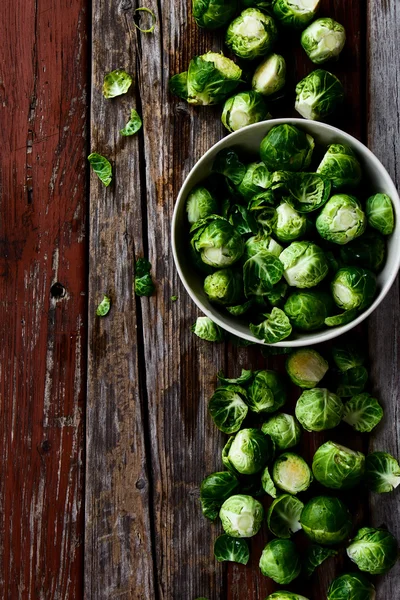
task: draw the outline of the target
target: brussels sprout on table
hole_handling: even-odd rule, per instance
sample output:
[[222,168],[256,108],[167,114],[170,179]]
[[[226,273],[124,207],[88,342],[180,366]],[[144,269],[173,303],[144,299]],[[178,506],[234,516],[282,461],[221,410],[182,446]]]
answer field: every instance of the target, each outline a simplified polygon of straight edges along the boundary
[[301,529],[300,520],[300,516],[303,509],[304,505],[299,499],[289,494],[283,494],[274,500],[268,510],[267,515],[267,522],[270,530],[276,537],[288,539],[293,534]]
[[307,290],[302,291],[296,291],[291,294],[286,301],[284,306],[284,310],[296,330],[303,331],[312,331],[320,329],[324,324],[325,320],[332,311],[334,305],[332,297],[327,293],[319,291]]
[[193,10],[193,16],[197,25],[202,28],[213,30],[223,27],[228,24],[235,15],[238,9],[239,4],[238,0],[193,0],[192,4]]
[[315,143],[312,137],[293,125],[286,124],[282,124],[273,127],[267,134],[262,141],[260,147],[260,153],[261,159],[269,169],[275,171],[279,170],[284,171],[299,171],[307,168],[310,164]]
[[321,431],[334,428],[340,423],[343,415],[343,404],[340,398],[325,388],[315,388],[303,392],[297,402],[295,410],[296,417],[305,430],[310,431]]
[[320,0],[275,0],[273,7],[273,15],[284,25],[296,29],[303,29],[306,25],[312,21],[318,10],[320,2]]
[[217,561],[220,562],[227,561],[234,562],[246,565],[248,563],[250,555],[248,545],[244,539],[234,538],[226,534],[223,534],[215,540],[214,547],[214,555]]
[[231,385],[218,387],[209,401],[208,410],[217,428],[225,433],[229,434],[237,432],[240,428],[248,412],[248,407],[245,401],[247,395],[245,390],[239,386]]
[[305,557],[303,561],[303,571],[306,578],[310,578],[314,572],[316,568],[320,566],[324,561],[333,556],[337,555],[337,551],[332,549],[323,547],[317,544],[312,544],[305,550]]
[[370,432],[377,426],[383,417],[383,409],[377,400],[367,393],[362,393],[353,397],[344,404],[344,408],[343,421],[352,426],[356,431],[363,432]]
[[346,506],[337,498],[326,496],[319,496],[310,500],[305,506],[301,515],[300,522],[307,537],[318,544],[331,545],[339,544],[348,538],[352,527],[352,521],[351,516]]
[[366,210],[368,223],[369,225],[384,235],[390,235],[394,229],[394,215],[392,202],[390,198],[387,194],[379,193],[367,199]]
[[277,496],[277,491],[269,471],[269,467],[267,465],[262,472],[261,477],[261,483],[263,491],[272,497],[272,498],[276,498]]
[[370,454],[366,457],[366,482],[369,489],[374,492],[379,493],[386,493],[391,492],[400,485],[400,466],[397,460],[391,455],[389,453],[377,451]]
[[240,431],[236,434],[230,446],[227,458],[235,471],[243,475],[251,475],[257,473],[262,470],[265,465],[273,458],[274,451],[273,444],[270,438],[258,429],[248,428]]
[[261,572],[264,576],[269,577],[279,584],[283,585],[288,584],[298,577],[301,571],[301,560],[295,545],[292,541],[284,539],[274,539],[266,545],[262,553],[259,564]]
[[286,492],[294,495],[300,492],[307,490],[313,481],[313,475],[310,468],[302,457],[296,454],[287,452],[279,456],[275,462],[272,469],[272,477],[275,485]]
[[283,56],[273,53],[264,60],[260,64],[255,71],[252,81],[252,89],[265,96],[269,96],[276,93],[284,87],[286,79],[286,63]]
[[301,595],[291,592],[283,591],[285,590],[280,590],[269,595],[265,600],[308,600],[307,598]]
[[265,101],[261,95],[255,91],[241,92],[230,98],[225,102],[221,118],[223,124],[228,131],[233,132],[252,124],[271,118]]
[[375,600],[376,596],[375,587],[365,576],[360,573],[349,573],[338,577],[330,585],[328,592],[327,600]]
[[270,370],[263,370],[257,372],[248,390],[248,395],[247,402],[251,411],[258,413],[269,413],[274,412],[283,406],[286,401],[286,386],[281,376],[275,372]]
[[232,51],[236,55],[244,59],[253,59],[268,54],[277,38],[277,29],[273,18],[256,8],[247,8],[229,25],[225,40],[227,45]]
[[301,288],[310,288],[316,286],[325,278],[328,273],[329,269],[328,263],[324,253],[319,246],[311,242],[305,241],[295,241],[282,251],[279,257],[284,267],[283,275],[289,286]]
[[221,269],[207,276],[204,282],[204,290],[208,298],[211,302],[228,306],[231,305],[237,305],[243,298],[243,281],[241,275],[237,271],[230,269]]
[[354,367],[338,374],[337,382],[338,384],[336,392],[339,397],[344,398],[354,396],[359,394],[363,391],[368,379],[368,372],[364,366],[357,366],[359,367]]
[[273,344],[281,341],[287,338],[292,333],[292,327],[288,318],[282,310],[274,306],[270,314],[264,314],[265,320],[258,324],[254,324],[250,323],[249,327],[254,336],[268,344]]
[[376,277],[370,270],[359,267],[343,267],[337,272],[332,282],[331,287],[333,298],[337,306],[345,310],[349,310],[354,308],[358,310],[362,310],[368,307],[372,302],[374,298],[376,289]]
[[340,371],[344,372],[355,367],[363,366],[366,359],[366,355],[360,343],[351,342],[347,340],[342,342],[341,340],[332,347],[332,357],[337,367]]
[[316,64],[321,64],[333,58],[338,57],[344,47],[346,40],[346,34],[345,29],[342,25],[330,18],[326,17],[317,19],[312,23],[302,32],[301,39],[301,44],[311,61]]
[[340,248],[340,258],[344,264],[363,267],[372,271],[377,272],[381,270],[384,264],[386,257],[386,244],[384,239],[377,231],[367,230],[365,234],[351,242]]
[[222,329],[208,317],[202,316],[204,317],[198,317],[195,323],[192,327],[192,332],[200,338],[212,342],[220,342],[224,341],[224,333]]
[[333,489],[349,489],[359,484],[363,478],[365,467],[365,456],[361,452],[355,451],[333,442],[328,441],[317,449],[314,455],[312,466],[313,473],[317,481],[326,487]]
[[199,185],[192,189],[186,201],[186,210],[188,222],[192,225],[201,219],[212,215],[218,213],[218,205],[217,201],[211,192],[206,187]]
[[345,188],[355,187],[360,183],[362,175],[361,166],[352,149],[348,146],[340,144],[331,144],[328,148],[317,170],[318,173],[331,180],[333,189],[338,190]]
[[304,118],[312,120],[320,120],[325,118],[332,114],[343,101],[344,97],[344,90],[342,85],[338,78],[330,72],[320,69],[312,72],[296,85],[296,99],[295,108]]
[[300,441],[301,435],[301,428],[296,419],[291,415],[283,413],[276,413],[269,418],[262,426],[263,433],[269,435],[279,450],[285,450],[297,445]]
[[398,546],[396,538],[385,528],[374,528],[364,527],[358,531],[356,537],[352,540],[347,548],[347,555],[357,566],[361,571],[369,573],[373,575],[381,575],[386,573],[396,564],[398,557]]
[[306,217],[298,212],[287,202],[282,202],[276,209],[276,216],[277,218],[272,227],[272,231],[279,241],[286,242],[290,242],[303,236],[307,227]]
[[264,515],[264,511],[262,505],[256,500],[250,496],[241,494],[232,496],[225,501],[222,506],[219,514],[224,532],[228,535],[235,538],[245,538],[252,537],[257,534],[261,527]]
[[342,245],[350,242],[364,233],[366,228],[366,217],[357,199],[353,196],[342,194],[338,194],[330,198],[321,211],[316,221],[316,227],[320,236],[330,242]]
[[289,355],[286,361],[286,370],[292,382],[302,388],[315,388],[325,375],[327,373],[329,366],[326,360],[315,350],[308,348],[301,348]]

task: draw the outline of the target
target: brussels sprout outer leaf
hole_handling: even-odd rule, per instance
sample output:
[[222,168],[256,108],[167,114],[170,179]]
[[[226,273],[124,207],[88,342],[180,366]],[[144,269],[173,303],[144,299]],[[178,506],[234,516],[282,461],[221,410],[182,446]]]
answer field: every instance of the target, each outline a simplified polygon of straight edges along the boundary
[[234,562],[246,565],[248,563],[250,555],[247,542],[243,539],[233,538],[227,534],[223,534],[215,540],[214,549],[214,555],[217,561],[220,562],[227,561]]
[[269,470],[268,466],[264,468],[264,469],[261,476],[261,484],[264,491],[273,498],[277,498],[277,491],[271,476]]
[[97,153],[92,153],[88,156],[88,160],[94,172],[98,177],[103,184],[107,187],[111,183],[112,179],[112,167],[110,162],[103,156]]
[[251,331],[255,337],[262,340],[268,344],[273,344],[281,341],[289,336],[292,331],[292,327],[288,318],[282,310],[274,306],[270,314],[265,314],[266,319],[261,323],[257,325],[251,324],[249,326]]
[[337,379],[339,384],[336,393],[340,398],[354,396],[359,394],[363,391],[368,379],[368,370],[363,366],[357,366],[359,367],[354,367],[346,371],[339,374]]
[[200,488],[200,497],[203,499],[217,500],[222,502],[232,495],[234,491],[239,487],[239,483],[235,475],[227,471],[222,471],[213,473],[206,477],[202,482]]
[[111,300],[109,296],[105,295],[104,296],[102,300],[99,304],[96,310],[96,316],[100,316],[102,317],[106,316],[109,312],[111,307]]
[[217,428],[225,433],[229,434],[237,432],[240,428],[248,412],[248,407],[244,400],[246,397],[246,392],[242,387],[232,385],[218,387],[209,402],[208,409],[211,416]]
[[125,71],[121,69],[117,69],[105,75],[104,79],[103,88],[103,96],[108,99],[124,94],[128,91],[131,85],[133,80],[131,76]]
[[228,378],[224,377],[223,371],[219,371],[217,375],[219,381],[224,384],[231,384],[242,385],[250,383],[253,378],[253,371],[245,369],[242,369],[241,375],[236,378]]
[[373,575],[381,575],[386,573],[396,564],[398,557],[398,548],[397,541],[393,535],[386,529],[382,528],[374,528],[364,527],[358,531],[356,537],[352,540],[347,548],[347,555],[357,566],[361,571],[368,572]]
[[267,521],[269,529],[274,535],[280,538],[290,538],[293,533],[295,533],[301,529],[300,520],[300,516],[303,509],[304,505],[299,499],[288,494],[283,494],[274,500],[268,510],[267,515]]
[[211,521],[215,521],[219,514],[221,506],[221,502],[219,501],[209,499],[200,499],[202,511],[203,516]]
[[279,193],[283,195],[284,200],[300,213],[308,213],[317,210],[327,203],[331,189],[331,184],[330,180],[320,174],[312,173],[291,173],[290,171],[281,173],[282,180],[279,189]]
[[246,313],[253,305],[253,299],[251,299],[240,305],[226,307],[226,310],[231,314],[235,316],[240,316]]
[[124,136],[130,136],[136,134],[140,130],[142,126],[142,122],[141,118],[135,109],[131,109],[131,113],[130,118],[124,128],[120,130],[120,134]]
[[257,296],[262,296],[271,291],[274,285],[278,283],[282,277],[283,273],[283,264],[275,255],[270,252],[261,250],[259,253],[253,256],[246,261],[243,268],[244,288],[246,297]]
[[259,564],[261,572],[264,576],[269,577],[279,584],[283,585],[288,584],[299,576],[301,569],[301,561],[295,545],[291,540],[279,539],[274,539],[267,544],[262,553]]
[[330,441],[328,441],[317,449],[313,459],[312,470],[317,481],[326,487],[333,489],[349,489],[354,487],[360,483],[364,475],[365,469],[365,456],[360,452],[355,451]]
[[239,159],[236,153],[231,150],[227,149],[219,152],[216,157],[213,164],[213,171],[221,174],[230,179],[235,186],[239,186],[245,175],[246,171],[246,167]]
[[140,297],[143,296],[151,296],[155,290],[155,286],[152,280],[150,273],[151,267],[151,263],[147,259],[143,258],[139,258],[136,262],[135,267],[135,275],[134,284],[135,294]]
[[222,329],[208,317],[198,317],[196,321],[192,326],[192,332],[200,338],[210,342],[222,342],[224,339],[224,333]]
[[357,431],[362,432],[370,432],[377,426],[383,417],[383,410],[378,401],[367,393],[362,393],[353,397],[344,404],[344,411],[343,420],[350,425]]
[[169,81],[169,91],[173,94],[184,100],[188,100],[188,88],[187,90],[188,73],[186,70],[185,72],[179,73],[171,77]]
[[323,562],[329,558],[337,555],[337,551],[329,548],[325,548],[317,544],[312,544],[305,550],[305,557],[303,561],[303,571],[306,578],[310,578],[314,572],[316,568],[320,566]]
[[335,327],[347,324],[354,320],[358,313],[358,311],[355,307],[354,309],[350,309],[338,315],[335,315],[325,318],[325,324],[329,327]]
[[368,455],[366,459],[366,482],[369,489],[377,493],[386,493],[391,492],[400,485],[400,467],[398,461],[391,455],[385,452],[376,451]]

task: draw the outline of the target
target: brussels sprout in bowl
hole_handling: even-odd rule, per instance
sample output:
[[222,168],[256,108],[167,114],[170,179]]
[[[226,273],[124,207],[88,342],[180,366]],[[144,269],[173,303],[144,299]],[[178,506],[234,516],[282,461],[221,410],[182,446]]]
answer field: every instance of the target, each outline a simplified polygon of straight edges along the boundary
[[[245,127],[229,135],[209,149],[191,170],[180,191],[172,219],[172,246],[175,263],[181,280],[192,299],[203,313],[228,332],[250,342],[263,344],[274,327],[286,331],[286,336],[293,329],[289,337],[274,344],[286,347],[310,346],[336,337],[355,327],[373,312],[385,297],[394,281],[400,266],[400,200],[393,181],[378,159],[360,142],[345,132],[324,123],[293,118],[289,119],[274,119]],[[300,316],[286,312],[288,298],[301,294],[303,309],[311,315],[315,312],[311,305],[320,292],[324,295],[339,268],[348,267],[364,268],[371,265],[359,262],[344,262],[344,257],[358,256],[358,251],[350,252],[353,243],[360,245],[364,235],[380,234],[369,223],[366,233],[344,245],[322,238],[317,231],[302,233],[301,228],[295,241],[282,241],[277,239],[275,232],[278,222],[271,204],[271,190],[280,189],[283,201],[290,200],[291,190],[299,179],[297,173],[303,171],[318,173],[318,167],[328,149],[334,145],[349,149],[350,154],[344,154],[345,158],[354,155],[360,164],[363,174],[362,191],[353,187],[332,187],[330,197],[341,193],[359,196],[365,208],[368,196],[386,195],[391,199],[394,216],[394,232],[383,237],[386,244],[386,259],[379,273],[371,266],[376,276],[376,291],[371,304],[353,309],[341,309],[338,304],[326,317],[326,326],[317,327],[324,319],[324,314],[318,323],[302,328]],[[225,229],[226,242],[218,232],[214,238],[203,233],[215,229],[206,222],[198,233],[193,233],[194,247],[190,247],[187,201],[193,190],[211,176],[215,159],[222,150],[225,154],[225,170],[217,171],[227,177],[228,187],[236,190],[252,210],[246,210],[239,203],[226,218],[235,231],[248,236],[244,253],[242,248],[236,248],[227,232],[232,230],[224,224],[216,229]],[[328,260],[330,246],[335,243],[335,252],[340,261],[333,272],[329,259],[329,270],[313,255],[313,265],[307,263],[307,268],[317,269],[323,279],[322,283],[313,281],[309,289],[294,287],[276,268],[271,243],[276,247],[276,257],[289,246],[321,249]],[[294,140],[293,150],[303,157],[302,164],[294,174],[283,164],[281,171],[260,162],[260,145],[271,129],[283,125],[301,130],[307,138]],[[238,289],[234,298],[223,296],[227,304],[213,302],[204,290],[204,279],[211,273],[219,273],[214,279],[220,279],[219,270],[204,263],[200,272],[194,265],[193,252],[202,252],[213,259],[217,256],[220,270],[225,270],[233,280],[254,252],[258,252],[257,260],[246,268],[255,267],[244,290]],[[246,295],[250,291],[254,296],[254,303],[265,321],[251,328],[247,312],[251,304]],[[234,180],[239,171],[234,158],[235,151],[246,157],[248,167],[243,166],[238,182]],[[312,138],[315,144],[313,162],[309,167],[308,142]],[[306,203],[314,201],[311,189],[304,186],[302,197]],[[269,263],[274,265],[274,280],[267,281],[264,274],[272,272]],[[311,215],[314,219],[322,211],[317,202]],[[256,227],[262,227],[265,233],[262,238],[258,237]],[[265,337],[262,341],[252,333],[261,331]],[[244,194],[240,184],[247,172]],[[337,165],[341,157],[335,155],[331,165]],[[268,261],[260,258],[263,251],[269,254]],[[210,223],[218,217],[207,212]],[[223,204],[225,199],[217,194],[217,201]],[[303,211],[302,215],[309,221],[310,213]],[[329,164],[322,177],[329,177]],[[282,299],[274,291],[282,288]],[[274,330],[271,339],[279,339]],[[248,253],[252,239],[254,248]],[[211,195],[216,191],[210,188]]]

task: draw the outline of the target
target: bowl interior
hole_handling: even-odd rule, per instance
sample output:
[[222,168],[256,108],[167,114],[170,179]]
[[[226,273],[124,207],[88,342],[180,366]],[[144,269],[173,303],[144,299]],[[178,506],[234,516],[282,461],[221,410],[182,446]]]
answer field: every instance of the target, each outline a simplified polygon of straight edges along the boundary
[[385,169],[376,157],[358,140],[336,128],[322,123],[298,119],[275,119],[250,126],[229,135],[216,144],[196,163],[183,184],[174,211],[172,226],[172,243],[174,259],[181,279],[190,296],[202,312],[226,330],[245,339],[259,344],[264,343],[252,335],[248,325],[208,301],[203,289],[203,278],[193,267],[188,257],[186,232],[188,228],[185,207],[186,199],[192,188],[210,174],[213,162],[218,152],[226,148],[240,147],[241,151],[257,157],[260,143],[270,129],[278,124],[285,123],[294,124],[313,136],[317,145],[324,146],[334,143],[346,144],[354,150],[361,163],[368,184],[368,196],[382,191],[391,197],[394,207],[396,219],[395,231],[388,239],[388,253],[385,265],[377,278],[377,295],[372,305],[349,324],[316,332],[293,332],[289,339],[275,344],[277,346],[299,346],[316,344],[341,335],[361,322],[377,307],[389,290],[395,278],[400,266],[400,200],[393,182]]

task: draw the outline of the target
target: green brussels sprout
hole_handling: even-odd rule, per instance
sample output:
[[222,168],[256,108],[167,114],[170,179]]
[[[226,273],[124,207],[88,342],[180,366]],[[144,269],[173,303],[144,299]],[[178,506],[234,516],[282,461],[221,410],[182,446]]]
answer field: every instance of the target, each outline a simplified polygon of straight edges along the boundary
[[229,149],[224,149],[219,152],[214,160],[212,171],[224,176],[235,186],[239,186],[246,174],[246,166],[240,161],[236,152]]
[[261,193],[268,188],[270,181],[271,175],[266,165],[262,162],[255,162],[248,164],[245,168],[245,174],[237,188],[238,193],[247,200],[251,200],[256,194]]
[[361,166],[352,149],[348,146],[340,144],[331,144],[328,148],[317,170],[318,173],[331,180],[333,189],[338,190],[342,188],[355,187],[360,183],[362,175]]
[[355,319],[358,313],[358,309],[350,309],[340,314],[331,316],[325,319],[325,324],[329,327],[335,327],[348,324]]
[[346,41],[346,34],[345,29],[342,25],[330,18],[320,18],[312,23],[302,32],[301,39],[301,44],[311,61],[316,64],[321,64],[339,55],[343,49]]
[[351,516],[346,506],[337,498],[325,496],[319,496],[311,499],[305,506],[302,512],[300,520],[301,526],[308,538],[317,543],[327,545],[339,544],[348,538],[352,527],[352,521]]
[[344,90],[342,84],[336,76],[325,70],[319,69],[312,72],[296,85],[296,99],[295,108],[304,118],[312,120],[320,120],[325,118],[335,111],[338,106],[343,102],[344,96]]
[[316,568],[320,566],[324,561],[333,556],[337,555],[337,551],[330,548],[325,548],[317,544],[312,544],[308,546],[305,552],[305,557],[303,561],[303,571],[306,578],[310,578],[314,572]]
[[219,514],[224,532],[228,535],[235,538],[246,538],[251,537],[257,534],[261,527],[264,515],[264,511],[262,505],[256,500],[250,496],[241,494],[232,496],[225,501],[222,506]]
[[273,15],[284,25],[296,29],[302,29],[312,21],[318,10],[320,2],[320,0],[275,0],[273,7]]
[[372,271],[377,272],[381,270],[386,258],[386,243],[383,237],[378,232],[368,231],[360,237],[346,245],[340,248],[340,257],[344,264],[363,267]]
[[210,302],[225,305],[236,305],[241,301],[243,293],[243,283],[241,275],[237,272],[231,269],[221,269],[207,276],[204,282],[204,290]]
[[292,382],[302,388],[315,388],[325,375],[329,368],[327,361],[315,350],[308,348],[300,348],[289,355],[286,361],[286,370]]
[[321,237],[331,242],[342,245],[350,242],[364,233],[366,228],[366,219],[365,214],[362,210],[359,202],[354,196],[350,196],[346,194],[338,194],[330,198],[321,211],[316,221],[316,227],[318,232]]
[[331,183],[329,179],[315,173],[294,173],[290,171],[277,171],[271,175],[271,181],[270,185],[273,190],[278,192],[288,204],[289,204],[297,211],[301,213],[308,213],[316,210],[322,207],[327,201],[329,197],[331,189]]
[[296,291],[291,294],[285,302],[284,309],[292,324],[297,330],[304,331],[314,331],[320,329],[324,324],[324,322],[333,307],[333,301],[330,295],[324,292],[308,290]]
[[230,207],[229,214],[229,222],[234,228],[236,233],[241,236],[245,236],[248,234],[254,234],[258,233],[259,228],[253,213],[243,206],[239,204],[237,204]]
[[187,217],[190,224],[193,224],[199,220],[214,214],[218,211],[218,205],[216,200],[214,197],[204,186],[198,185],[191,191],[187,199],[186,204]]
[[300,426],[294,417],[291,415],[283,413],[276,413],[269,418],[262,426],[263,433],[269,435],[273,441],[276,447],[280,450],[285,450],[297,445],[300,441],[301,435],[301,430]]
[[208,317],[198,317],[196,321],[192,326],[192,332],[200,338],[212,342],[222,342],[224,339],[224,333],[222,329]]
[[299,213],[286,202],[282,202],[276,209],[277,219],[272,228],[273,234],[277,237],[279,241],[290,242],[304,235],[307,227],[307,222],[305,216]]
[[400,467],[398,461],[391,455],[385,452],[381,452],[377,451],[370,454],[366,457],[366,482],[369,489],[377,493],[386,493],[391,492],[400,485]]
[[283,539],[274,539],[266,545],[262,553],[259,564],[261,572],[264,576],[269,577],[277,583],[283,585],[288,584],[299,576],[301,569],[301,560],[295,545],[291,540]]
[[218,219],[208,224],[194,243],[196,250],[200,252],[201,258],[206,264],[216,268],[222,268],[230,266],[239,260],[243,254],[244,250],[244,242],[241,236],[229,222],[221,219]]
[[327,600],[375,600],[376,598],[375,586],[363,575],[359,573],[349,573],[341,576],[332,581],[328,591]]
[[245,475],[251,475],[257,473],[262,470],[265,465],[273,456],[274,451],[272,442],[270,438],[257,429],[251,428],[239,431],[236,435],[229,449],[228,458],[230,463],[238,473]]
[[324,253],[319,246],[311,242],[305,241],[295,241],[282,251],[279,257],[284,267],[284,271],[283,275],[288,285],[300,288],[308,288],[316,286],[325,278],[328,273],[329,269],[328,263]]
[[284,87],[286,78],[286,63],[284,57],[274,53],[265,58],[256,69],[252,81],[252,89],[265,96],[268,96],[276,93]]
[[271,116],[268,111],[267,106],[262,96],[258,93],[254,91],[241,92],[230,98],[225,102],[221,118],[223,125],[231,132],[235,131],[252,124],[269,119]]
[[279,282],[282,277],[283,271],[283,265],[279,258],[267,251],[263,250],[247,260],[244,264],[243,269],[244,291],[247,298],[254,296],[263,296],[271,290],[275,284]]
[[273,344],[281,341],[289,336],[292,331],[292,327],[288,318],[282,310],[274,306],[270,314],[264,314],[265,320],[257,325],[250,323],[249,327],[253,335],[258,339],[262,340],[268,344]]
[[368,223],[369,225],[384,235],[389,235],[393,233],[394,227],[394,215],[392,202],[389,196],[383,193],[378,193],[368,199],[366,205],[366,211]]
[[283,494],[273,501],[267,513],[267,521],[269,529],[276,537],[289,539],[293,533],[295,533],[301,529],[300,520],[300,516],[303,509],[304,505],[299,499],[289,494]]
[[269,413],[274,412],[284,405],[286,401],[286,386],[280,375],[273,371],[269,370],[262,370],[257,372],[248,390],[248,394],[247,403],[251,411],[259,413]]
[[345,310],[355,309],[362,310],[368,307],[372,302],[375,295],[376,287],[376,277],[370,270],[359,267],[343,267],[337,272],[332,282],[331,287],[333,298],[336,304],[341,308]]
[[214,547],[214,555],[217,561],[220,562],[227,561],[234,562],[246,565],[248,563],[250,555],[248,545],[244,539],[234,538],[226,534],[222,534],[215,540]]
[[268,596],[265,600],[308,600],[307,598],[301,595],[295,593],[289,592],[283,590],[279,590],[279,591],[273,593]]
[[247,260],[257,254],[261,251],[265,251],[270,253],[278,257],[283,250],[283,247],[279,244],[274,239],[267,235],[262,235],[258,234],[260,235],[250,237],[245,243],[245,247],[244,251],[243,260]]
[[269,471],[269,469],[267,465],[262,472],[261,477],[261,481],[262,489],[273,498],[277,498],[277,491]]
[[310,431],[321,431],[334,428],[340,423],[343,413],[343,404],[340,398],[325,388],[316,388],[304,391],[298,399],[295,410],[296,417],[305,430]]
[[260,152],[261,160],[265,163],[267,167],[273,171],[281,170],[288,171],[299,171],[307,168],[310,164],[315,143],[312,137],[296,127],[288,124],[282,124],[273,127],[267,134],[262,141],[260,147]]
[[355,537],[347,548],[347,555],[357,566],[361,571],[369,573],[373,575],[381,575],[386,573],[396,564],[398,557],[398,546],[396,538],[385,528],[373,528],[365,527],[360,529]]
[[193,16],[198,27],[214,30],[223,27],[228,24],[235,15],[238,9],[239,4],[238,0],[192,0]]
[[268,15],[255,8],[247,8],[237,18],[232,21],[228,28],[225,40],[227,45],[232,51],[236,55],[244,59],[253,59],[268,54],[277,38],[277,29],[274,20]]
[[365,467],[365,456],[360,452],[355,451],[330,441],[329,441],[319,447],[314,455],[312,466],[313,473],[317,481],[326,487],[333,489],[349,489],[359,484],[363,478]]
[[337,380],[338,384],[336,392],[338,396],[342,398],[354,396],[359,394],[363,391],[368,379],[368,372],[364,366],[357,366],[359,367],[354,367],[338,374]]
[[344,372],[355,367],[363,366],[366,359],[366,355],[364,350],[360,344],[346,340],[336,343],[332,348],[332,357],[338,369],[342,372]]
[[287,293],[288,287],[285,282],[281,280],[281,281],[274,286],[271,291],[270,291],[265,294],[265,299],[274,307],[281,306],[285,297]]
[[218,387],[209,401],[208,410],[217,428],[225,433],[229,434],[237,432],[240,428],[248,412],[248,407],[245,401],[247,394],[245,390],[239,386],[231,385]]
[[362,393],[353,397],[344,404],[344,410],[343,421],[352,426],[356,431],[363,432],[370,432],[377,426],[383,417],[383,410],[378,401],[367,393]]
[[280,455],[273,465],[272,476],[275,485],[281,489],[289,493],[294,495],[300,492],[307,490],[313,481],[313,475],[311,470],[303,458],[296,454],[288,452]]

